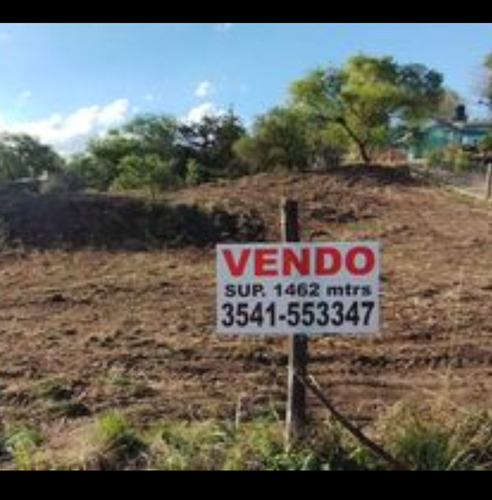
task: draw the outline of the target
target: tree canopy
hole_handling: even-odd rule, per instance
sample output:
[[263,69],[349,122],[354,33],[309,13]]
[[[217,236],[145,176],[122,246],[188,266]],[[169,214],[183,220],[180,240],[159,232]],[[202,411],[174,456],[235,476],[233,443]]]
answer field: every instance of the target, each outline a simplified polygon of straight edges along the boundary
[[[258,116],[248,132],[239,117],[231,111],[203,118],[197,122],[184,121],[165,114],[142,114],[101,137],[91,139],[84,152],[73,156],[66,167],[87,187],[98,190],[150,189],[151,193],[185,184],[193,185],[219,178],[230,178],[253,172],[283,168],[293,171],[303,171],[314,167],[323,168],[333,165],[347,152],[355,152],[365,163],[369,163],[374,152],[381,148],[390,146],[403,137],[410,137],[428,117],[452,118],[460,97],[443,86],[441,74],[421,64],[399,64],[390,57],[376,57],[360,54],[350,58],[340,67],[315,69],[291,84],[288,102]],[[11,134],[0,137],[0,180],[39,175],[44,170],[60,169],[64,162],[53,150],[28,136]],[[489,71],[487,102],[492,103],[492,53],[484,63]]]
[[444,120],[449,121],[453,120],[456,116],[456,111],[458,106],[462,105],[463,101],[462,97],[455,91],[449,88],[445,88],[442,97],[435,115],[437,119],[438,118]]
[[486,71],[485,84],[482,92],[483,94],[483,98],[485,99],[485,103],[488,107],[489,111],[492,112],[492,52],[485,57],[484,63],[484,67]]
[[85,153],[74,157],[69,168],[85,181],[88,187],[99,190],[148,188],[153,193],[187,182],[194,183],[201,182],[218,177],[230,177],[240,174],[244,169],[233,149],[234,143],[244,135],[245,131],[238,116],[231,112],[217,116],[206,116],[201,121],[194,123],[181,122],[167,115],[153,115],[149,114],[137,116],[121,127],[113,130],[104,137],[90,141]]
[[193,123],[183,123],[179,128],[182,151],[187,160],[193,160],[200,165],[209,178],[221,176],[226,177],[233,177],[244,173],[244,169],[233,148],[234,144],[245,135],[246,131],[239,117],[231,111],[227,113],[214,116],[205,116],[201,121]]
[[337,159],[339,153],[345,151],[346,141],[332,128],[319,128],[317,123],[311,119],[311,116],[302,110],[291,106],[276,107],[258,118],[253,125],[251,133],[236,143],[235,149],[238,154],[249,166],[249,171],[269,171],[280,168],[286,169],[290,171],[302,171],[314,165],[325,167]]
[[235,148],[240,157],[250,165],[250,171],[267,171],[280,167],[284,167],[290,170],[301,170],[306,167],[309,160],[309,149],[306,122],[302,114],[291,108],[277,107],[257,119],[254,124],[251,135],[244,138],[236,144]]
[[34,138],[26,134],[15,134],[5,133],[0,136],[0,181],[9,181],[27,177],[36,177],[40,175],[45,171],[49,172],[61,170],[63,164],[63,159],[49,146],[42,144]]
[[337,126],[356,147],[360,156],[364,162],[369,163],[371,159],[371,151],[380,146],[388,143],[392,128],[397,123],[416,123],[430,116],[437,110],[443,96],[442,75],[420,64],[399,65],[390,57],[373,57],[365,55],[356,55],[348,60],[341,68],[317,69],[311,72],[305,77],[293,83],[291,87],[292,101],[293,105],[304,110],[322,127]]

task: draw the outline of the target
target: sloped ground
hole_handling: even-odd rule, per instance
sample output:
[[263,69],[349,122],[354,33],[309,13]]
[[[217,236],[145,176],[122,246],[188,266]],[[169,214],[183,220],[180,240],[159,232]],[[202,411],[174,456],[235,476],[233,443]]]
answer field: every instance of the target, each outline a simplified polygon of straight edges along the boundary
[[148,250],[153,248],[212,245],[225,239],[244,241],[264,238],[264,228],[261,220],[248,212],[228,212],[214,206],[205,208],[190,204],[175,203],[171,206],[162,200],[152,200],[142,197],[87,194],[43,194],[18,192],[8,194],[0,192],[0,233],[1,241],[31,249],[68,249],[92,248],[118,250]]
[[[233,418],[240,407],[243,417],[283,412],[286,380],[286,342],[278,338],[219,338],[215,332],[215,276],[213,248],[191,248],[142,252],[91,250],[12,251],[0,255],[0,425],[23,421],[40,428],[49,441],[57,442],[106,408],[119,408],[142,425],[160,419]],[[210,185],[175,193],[170,202],[218,204],[238,210],[255,210],[266,219],[269,240],[278,239],[278,201],[284,195],[296,197],[301,203],[301,232],[304,240],[349,240],[368,238],[381,240],[383,252],[383,312],[381,333],[371,338],[319,338],[312,341],[310,370],[340,409],[361,423],[369,421],[385,408],[401,399],[449,398],[455,402],[489,407],[492,403],[492,322],[492,206],[418,183],[399,173],[351,169],[328,176],[312,174],[289,176],[261,175],[218,185]],[[314,400],[309,402],[314,413],[322,410]]]

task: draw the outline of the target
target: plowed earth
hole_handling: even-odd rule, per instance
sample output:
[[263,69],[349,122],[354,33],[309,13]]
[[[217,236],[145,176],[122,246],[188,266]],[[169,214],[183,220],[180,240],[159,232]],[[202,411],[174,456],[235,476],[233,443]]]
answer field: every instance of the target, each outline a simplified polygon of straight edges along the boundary
[[[23,420],[42,426],[46,434],[58,434],[81,418],[88,418],[107,408],[118,408],[143,424],[158,419],[233,418],[239,408],[245,418],[275,411],[282,417],[286,388],[286,341],[281,338],[222,338],[215,334],[215,257],[213,247],[147,251],[61,250],[17,250],[0,254],[0,421]],[[492,405],[492,206],[417,181],[389,170],[376,173],[370,170],[350,169],[329,175],[311,174],[294,176],[262,175],[173,193],[171,202],[207,204],[214,201],[237,211],[254,209],[266,219],[269,240],[278,241],[278,203],[281,196],[292,196],[300,200],[302,237],[305,241],[379,239],[383,248],[382,327],[379,334],[366,338],[317,337],[310,342],[310,370],[339,409],[360,423],[370,421],[382,410],[400,399],[447,397],[459,404]],[[66,394],[59,396],[79,405],[73,415],[60,415],[40,388],[49,383],[64,387]],[[316,401],[309,399],[310,410],[316,413],[323,411]]]

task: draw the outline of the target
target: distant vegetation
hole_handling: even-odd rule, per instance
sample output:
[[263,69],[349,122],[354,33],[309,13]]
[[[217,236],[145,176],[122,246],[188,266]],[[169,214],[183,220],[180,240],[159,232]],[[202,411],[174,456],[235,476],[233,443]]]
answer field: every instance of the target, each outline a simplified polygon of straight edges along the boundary
[[[429,118],[450,119],[460,99],[455,92],[443,86],[443,75],[421,64],[399,64],[391,57],[376,57],[360,54],[350,58],[340,67],[318,68],[291,84],[288,101],[257,117],[249,131],[232,110],[216,116],[208,116],[193,124],[164,114],[140,115],[102,137],[92,139],[84,151],[64,160],[51,148],[24,134],[5,134],[0,137],[0,185],[38,176],[44,172],[62,172],[73,180],[70,185],[101,191],[147,190],[152,197],[165,190],[221,179],[234,178],[253,173],[281,170],[300,172],[313,169],[327,170],[343,161],[374,163],[381,151],[410,144]],[[487,72],[483,87],[483,101],[492,111],[492,55],[488,55],[484,65]],[[469,159],[458,151],[451,163],[465,165]],[[485,151],[491,150],[492,136],[479,145]],[[438,162],[442,155],[438,151],[431,160]]]
[[0,184],[10,181],[14,181],[22,178],[35,177],[40,175],[45,171],[51,172],[61,170],[64,166],[64,161],[51,147],[41,144],[40,142],[26,134],[3,134],[0,138]]
[[245,173],[245,166],[233,152],[233,144],[245,134],[245,130],[239,118],[232,111],[224,115],[205,117],[198,123],[182,123],[169,116],[148,115],[138,116],[119,129],[113,130],[105,138],[92,140],[89,144],[86,152],[73,158],[67,168],[82,179],[87,187],[99,190],[122,190],[147,188],[152,194],[178,186],[188,184],[195,184],[223,177],[235,177]]

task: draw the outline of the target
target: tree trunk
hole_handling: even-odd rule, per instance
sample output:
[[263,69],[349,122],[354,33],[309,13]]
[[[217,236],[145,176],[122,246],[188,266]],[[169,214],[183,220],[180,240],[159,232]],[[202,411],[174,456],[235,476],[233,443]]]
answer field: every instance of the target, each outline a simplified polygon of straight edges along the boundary
[[367,150],[367,148],[365,144],[360,142],[357,142],[357,146],[359,150],[360,155],[365,165],[369,165],[371,162],[371,158]]
[[367,144],[359,139],[359,138],[352,130],[347,124],[344,119],[340,119],[336,121],[344,128],[344,129],[350,137],[355,143],[359,151],[361,157],[365,165],[369,165],[371,162],[371,158],[368,152],[367,148]]

